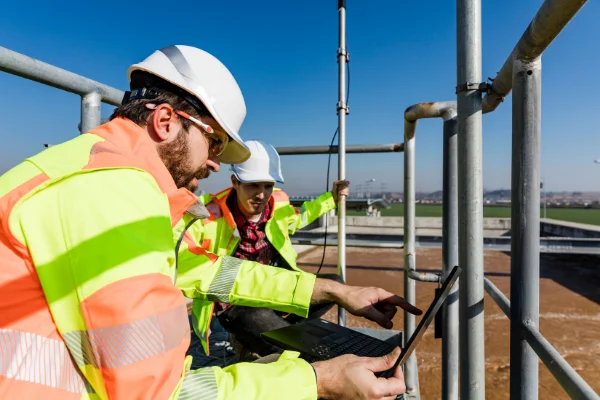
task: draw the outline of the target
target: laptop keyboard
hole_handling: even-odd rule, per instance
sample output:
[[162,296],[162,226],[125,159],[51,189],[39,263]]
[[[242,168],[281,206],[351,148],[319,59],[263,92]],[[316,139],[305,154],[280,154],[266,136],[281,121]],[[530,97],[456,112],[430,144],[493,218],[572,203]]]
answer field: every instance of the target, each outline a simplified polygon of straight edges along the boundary
[[318,344],[312,348],[313,353],[317,355],[313,360],[307,360],[312,362],[331,358],[346,354],[353,354],[358,356],[371,357],[378,357],[389,353],[395,349],[393,345],[381,341],[360,333],[353,333],[350,337],[346,337],[344,341],[338,343],[332,342],[325,344]]

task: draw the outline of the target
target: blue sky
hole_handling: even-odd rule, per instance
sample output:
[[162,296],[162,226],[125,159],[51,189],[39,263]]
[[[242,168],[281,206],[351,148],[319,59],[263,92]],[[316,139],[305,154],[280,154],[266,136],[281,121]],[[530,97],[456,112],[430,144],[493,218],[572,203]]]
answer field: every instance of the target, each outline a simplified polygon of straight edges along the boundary
[[[248,115],[240,133],[244,139],[261,139],[278,146],[328,144],[337,125],[337,13],[335,0],[306,0],[299,2],[272,0],[200,2],[196,1],[162,2],[94,2],[68,1],[57,3],[34,0],[26,4],[7,3],[0,14],[0,45],[121,89],[127,89],[126,69],[156,49],[173,43],[197,46],[221,59],[238,80],[246,99]],[[368,1],[348,0],[347,38],[351,61],[351,112],[347,120],[347,144],[402,142],[403,111],[411,104],[427,101],[453,100],[456,82],[455,1],[445,0],[407,2],[390,0]],[[550,190],[574,190],[599,191],[600,167],[592,162],[600,156],[600,107],[598,77],[600,70],[600,2],[590,1],[543,55],[542,173]],[[80,97],[0,72],[0,108],[3,122],[0,126],[0,173],[41,150],[44,143],[58,143],[77,135]],[[495,75],[543,1],[539,0],[487,0],[483,2],[483,78]],[[511,97],[495,113],[484,116],[484,185],[485,189],[510,188]],[[417,190],[439,190],[442,184],[442,125],[440,120],[419,121],[417,137]],[[355,185],[372,178],[387,185],[388,189],[398,190],[403,186],[402,154],[348,155],[347,176]],[[286,191],[293,195],[324,190],[327,156],[282,156]],[[226,169],[201,184],[206,191],[216,191],[228,184],[229,174]],[[108,117],[113,107],[103,105],[103,115]],[[337,157],[332,157],[332,172],[336,175]]]

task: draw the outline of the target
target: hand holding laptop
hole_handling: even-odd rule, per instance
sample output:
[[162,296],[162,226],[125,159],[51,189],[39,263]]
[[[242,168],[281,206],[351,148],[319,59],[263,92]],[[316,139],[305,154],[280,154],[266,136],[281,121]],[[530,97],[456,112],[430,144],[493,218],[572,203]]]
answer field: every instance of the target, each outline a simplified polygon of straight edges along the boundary
[[422,311],[410,304],[401,297],[380,288],[352,286],[342,284],[331,280],[318,278],[316,281],[311,302],[314,304],[329,301],[336,303],[354,315],[361,316],[377,323],[384,328],[391,329],[393,325],[392,319],[396,313],[398,306],[409,312],[416,315],[421,315]]
[[400,349],[396,348],[392,353],[382,357],[360,357],[353,355],[345,355],[326,361],[317,362],[313,364],[317,377],[317,389],[319,398],[328,399],[354,399],[377,400],[390,400],[395,399],[397,395],[403,394],[406,390],[401,367],[396,369],[393,376],[386,379],[377,377],[373,374],[391,369],[400,355]]
[[[298,324],[272,330],[261,334],[266,340],[284,349],[300,352],[302,358],[313,363],[317,377],[317,389],[320,397],[330,399],[394,399],[405,391],[402,371],[402,367],[414,351],[417,344],[420,340],[449,295],[461,272],[461,267],[455,266],[446,277],[438,293],[409,339],[404,343],[402,353],[396,348],[391,351],[394,345],[345,327],[340,326],[322,319],[314,319]],[[408,304],[405,300],[382,289],[346,286],[338,283],[321,282],[317,279],[311,300],[315,303],[322,301],[335,301],[355,314],[364,316],[375,321],[385,328],[390,328],[392,319],[398,306],[413,314],[421,314],[420,310]]]

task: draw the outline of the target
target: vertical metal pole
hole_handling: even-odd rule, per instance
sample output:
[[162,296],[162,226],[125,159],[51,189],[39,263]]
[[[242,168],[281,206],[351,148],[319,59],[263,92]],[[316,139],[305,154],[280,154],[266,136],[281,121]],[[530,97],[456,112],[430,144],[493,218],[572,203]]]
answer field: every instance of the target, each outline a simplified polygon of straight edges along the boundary
[[485,396],[484,323],[483,213],[482,166],[482,94],[479,90],[461,89],[460,85],[481,82],[481,0],[457,0],[457,80],[459,85],[457,98],[458,118],[458,187],[460,195],[459,208],[459,264],[463,269],[459,290],[460,296],[459,309],[460,391],[462,400],[483,400]]
[[[348,111],[348,107],[346,103],[346,64],[347,60],[346,39],[346,9],[345,0],[338,0],[339,28],[338,69],[339,80],[338,85],[338,102],[337,106],[338,120],[338,180],[345,180],[346,174],[346,164],[345,160],[346,142],[346,115]],[[338,205],[338,274],[346,283],[346,200],[344,196],[339,196]],[[341,307],[338,307],[338,324],[345,327],[346,319],[345,310]]]
[[[415,237],[415,137],[416,121],[405,121],[404,156],[404,271],[404,297],[411,304],[415,304],[416,300],[415,288],[416,289],[415,281],[409,277],[408,271],[411,269],[416,269]],[[418,371],[417,367],[416,350],[409,358],[406,363],[404,373],[407,394],[418,394]],[[415,330],[415,316],[407,312],[404,312],[404,344],[405,346]]]
[[513,119],[512,158],[511,281],[510,377],[510,397],[514,399],[533,400],[538,398],[538,358],[521,333],[521,324],[527,324],[537,330],[539,319],[539,282],[540,194],[540,148],[541,126],[541,58],[526,62],[515,58],[513,64],[513,90],[512,113]]
[[[454,111],[444,117],[443,142],[443,182],[442,253],[442,277],[445,279],[453,267],[458,264],[458,202],[457,125],[456,112]],[[442,400],[458,400],[458,343],[458,315],[459,311],[458,290],[458,284],[455,284],[446,300],[443,308],[442,347]]]
[[85,95],[81,97],[81,133],[85,133],[98,126],[101,124],[101,97],[99,93],[93,92]]

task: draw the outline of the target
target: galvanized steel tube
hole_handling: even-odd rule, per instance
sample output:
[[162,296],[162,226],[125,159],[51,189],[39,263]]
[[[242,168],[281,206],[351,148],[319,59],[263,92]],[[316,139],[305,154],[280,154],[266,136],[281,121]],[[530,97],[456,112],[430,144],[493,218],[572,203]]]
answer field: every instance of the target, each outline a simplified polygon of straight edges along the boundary
[[541,126],[541,57],[530,61],[515,59],[513,69],[512,130],[512,165],[511,262],[511,299],[512,303],[511,318],[510,353],[511,366],[510,373],[510,390],[511,398],[533,400],[538,398],[538,379],[539,373],[537,356],[521,334],[521,325],[527,324],[539,327],[539,278],[540,264],[539,260],[540,228],[540,178]]
[[409,269],[408,271],[408,275],[410,279],[417,281],[426,282],[432,282],[439,283],[441,278],[441,276],[437,274],[431,273],[427,273],[419,272],[413,269]]
[[[337,154],[340,147],[333,145],[335,146],[295,146],[277,147],[276,149],[280,156],[287,155],[301,155],[324,154]],[[372,144],[350,145],[346,145],[346,154],[355,153],[353,154],[370,153],[402,152],[404,148],[402,143],[393,143],[391,144]]]
[[[483,261],[483,232],[482,147],[482,93],[478,90],[465,89],[457,93],[458,117],[458,191],[460,195],[459,208],[459,265],[464,269],[460,281],[459,295],[460,301],[459,309],[460,391],[462,400],[483,400],[485,396],[484,312],[483,301],[484,296],[483,279],[484,274]],[[481,82],[481,0],[457,0],[457,86]]]
[[92,80],[76,74],[2,47],[0,47],[0,70],[15,75],[83,96],[93,93],[98,93],[102,101],[109,104],[117,106],[121,105],[124,92]]
[[81,101],[81,128],[80,132],[85,133],[100,125],[101,123],[101,96],[98,92],[93,92],[82,96]]
[[[338,103],[337,107],[338,119],[338,180],[345,180],[346,176],[346,162],[345,158],[346,144],[346,115],[347,111],[346,96],[346,64],[347,60],[346,45],[346,15],[345,0],[338,0],[339,32],[338,65]],[[338,204],[338,274],[345,283],[346,281],[346,200],[344,196],[339,196]],[[338,309],[338,324],[345,327],[346,319],[345,310],[339,306]]]
[[[416,121],[409,121],[405,119],[404,123],[405,129],[405,134],[404,141],[405,145],[404,154],[404,228],[404,298],[411,304],[415,304],[416,300],[415,288],[416,282],[410,278],[409,271],[415,268],[415,173],[415,139]],[[418,372],[416,354],[415,350],[405,364],[404,374],[407,392],[407,394],[415,394],[418,396],[419,391]],[[415,329],[415,316],[407,312],[404,312],[404,345],[406,346],[408,341]]]
[[[545,339],[536,326],[521,323],[521,334],[527,341],[548,369],[567,393],[571,399],[584,400],[600,400],[600,396],[585,382],[553,346]],[[506,297],[488,278],[484,279],[485,290],[501,309],[508,318],[511,319],[511,303]]]
[[[416,268],[416,238],[415,205],[415,137],[417,120],[424,118],[440,118],[449,119],[456,116],[456,102],[450,101],[448,102],[429,102],[414,104],[406,109],[404,115],[404,236],[404,298],[412,304],[415,304],[416,298],[415,287],[415,279],[420,280],[421,276],[413,272]],[[413,353],[405,365],[405,377],[407,392],[419,397],[418,367],[417,369],[416,353]],[[404,311],[404,331],[405,345],[415,329],[415,316]],[[428,277],[423,276],[422,280],[427,281]]]
[[542,5],[493,81],[491,88],[483,100],[483,112],[487,113],[495,110],[512,89],[513,60],[518,59],[530,61],[540,57],[544,51],[582,7],[586,4],[587,0],[546,0]]
[[[442,277],[444,281],[454,266],[458,265],[458,195],[457,128],[456,110],[447,114],[444,119],[443,136],[443,195],[442,236]],[[442,400],[458,400],[458,348],[459,336],[458,332],[459,304],[458,293],[459,281],[452,288],[441,311],[443,313],[442,324]]]
[[537,325],[528,324],[524,324],[522,328],[523,336],[548,369],[567,393],[571,399],[580,400],[600,400],[600,397],[569,364],[560,354],[545,338],[540,332]]

